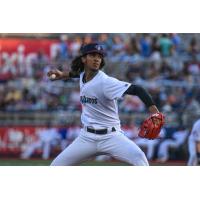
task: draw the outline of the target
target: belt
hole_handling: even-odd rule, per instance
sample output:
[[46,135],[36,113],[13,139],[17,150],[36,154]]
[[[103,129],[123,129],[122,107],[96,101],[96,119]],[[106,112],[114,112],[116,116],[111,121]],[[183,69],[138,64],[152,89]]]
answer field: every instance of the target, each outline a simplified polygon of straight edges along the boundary
[[[110,131],[107,129],[100,129],[96,130],[88,127],[86,127],[87,132],[98,134],[106,134]],[[111,129],[111,132],[115,132],[116,130],[113,126]]]

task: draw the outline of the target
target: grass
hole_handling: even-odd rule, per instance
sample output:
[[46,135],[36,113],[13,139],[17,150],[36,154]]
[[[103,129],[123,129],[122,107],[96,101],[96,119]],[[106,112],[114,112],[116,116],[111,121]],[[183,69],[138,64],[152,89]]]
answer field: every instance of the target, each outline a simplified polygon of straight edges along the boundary
[[[0,159],[0,166],[49,166],[52,160],[48,160],[34,159],[27,160],[15,159]],[[102,162],[92,161],[88,161],[80,164],[82,165],[80,166],[128,166],[128,164],[119,162]]]
[[[49,166],[52,160],[33,159],[28,160],[14,159],[0,159],[0,166]],[[88,161],[83,163],[82,162],[81,166],[129,166],[128,164],[120,162],[115,161],[109,162],[108,161],[104,162],[90,161]],[[179,161],[173,161],[162,164],[164,163],[150,162],[150,166],[182,166],[186,165],[186,163],[182,161],[178,162]]]

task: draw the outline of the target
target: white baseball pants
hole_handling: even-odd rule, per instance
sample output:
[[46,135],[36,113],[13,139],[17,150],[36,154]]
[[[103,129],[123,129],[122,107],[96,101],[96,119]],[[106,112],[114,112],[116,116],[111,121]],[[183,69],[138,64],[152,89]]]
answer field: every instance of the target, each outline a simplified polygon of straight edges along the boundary
[[125,136],[121,130],[114,132],[110,132],[104,135],[99,135],[92,133],[87,132],[86,130],[82,129],[80,135],[63,151],[55,158],[51,164],[51,166],[71,166],[76,165],[99,153],[109,155],[116,159],[127,163],[132,165],[139,166],[149,166],[148,162],[144,153],[134,142],[130,140]]

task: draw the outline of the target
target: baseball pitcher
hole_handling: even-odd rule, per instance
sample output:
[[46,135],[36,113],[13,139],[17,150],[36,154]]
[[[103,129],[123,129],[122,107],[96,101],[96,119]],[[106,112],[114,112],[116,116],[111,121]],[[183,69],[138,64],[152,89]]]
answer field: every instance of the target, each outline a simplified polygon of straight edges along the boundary
[[144,138],[151,139],[157,138],[164,123],[164,118],[163,114],[159,112],[151,97],[144,88],[138,85],[133,85],[127,82],[120,81],[115,78],[109,76],[101,70],[105,64],[104,58],[106,54],[102,46],[96,43],[93,43],[82,46],[80,55],[73,60],[71,66],[71,71],[67,72],[63,72],[59,70],[52,70],[48,72],[49,78],[55,80],[67,80],[71,78],[80,78],[80,99],[82,106],[81,120],[83,127],[79,136],[63,151],[54,159],[51,165],[54,166],[75,165],[86,160],[91,157],[100,154],[109,155],[116,159],[136,166],[149,165],[145,155],[141,149],[132,141],[126,137],[121,129],[118,113],[117,99],[125,95],[137,95],[144,103],[148,108],[151,114],[149,118],[145,120],[141,126],[139,133],[139,136]]

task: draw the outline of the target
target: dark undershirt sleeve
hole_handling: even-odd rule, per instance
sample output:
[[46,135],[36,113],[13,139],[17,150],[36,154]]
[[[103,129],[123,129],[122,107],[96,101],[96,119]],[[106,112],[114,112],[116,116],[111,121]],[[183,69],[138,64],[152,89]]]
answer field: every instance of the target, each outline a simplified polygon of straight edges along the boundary
[[72,78],[80,78],[80,74],[79,73],[74,71],[70,71],[69,73],[69,77]]
[[142,87],[138,85],[131,85],[124,93],[123,95],[135,95],[139,97],[147,107],[149,107],[153,105],[155,105],[155,103],[152,98],[150,94]]

